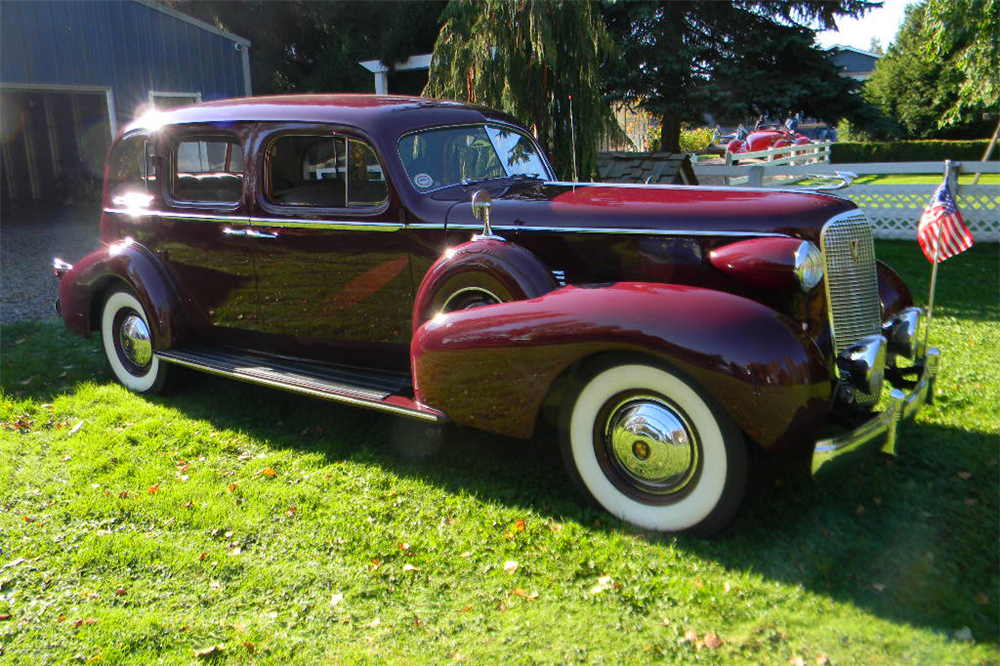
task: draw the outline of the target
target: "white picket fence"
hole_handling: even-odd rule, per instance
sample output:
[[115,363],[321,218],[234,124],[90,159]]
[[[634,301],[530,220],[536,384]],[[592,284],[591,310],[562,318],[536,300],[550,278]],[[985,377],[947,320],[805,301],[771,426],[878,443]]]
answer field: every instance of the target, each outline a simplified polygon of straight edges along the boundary
[[[722,165],[695,165],[696,176],[724,176],[733,184],[745,184],[749,186],[799,187],[796,182],[817,175],[834,175],[838,172],[851,172],[858,175],[925,174],[943,174],[944,168],[943,162],[912,162],[908,163],[871,163],[788,165],[757,164],[728,166]],[[874,225],[877,238],[915,240],[917,224],[922,213],[938,184],[914,185],[888,185],[875,183],[849,186],[831,193],[850,199],[860,206]],[[953,192],[968,227],[977,241],[1000,242],[1000,185],[960,185]],[[1000,174],[1000,163],[964,161],[956,164],[959,173]]]
[[[733,166],[736,161],[742,164],[750,162],[772,166],[783,165],[796,165],[822,163],[828,163],[830,159],[832,141],[825,141],[796,146],[790,146],[746,153],[726,153],[724,160],[725,166]],[[692,164],[696,166],[700,164],[718,159],[717,155],[691,155]]]

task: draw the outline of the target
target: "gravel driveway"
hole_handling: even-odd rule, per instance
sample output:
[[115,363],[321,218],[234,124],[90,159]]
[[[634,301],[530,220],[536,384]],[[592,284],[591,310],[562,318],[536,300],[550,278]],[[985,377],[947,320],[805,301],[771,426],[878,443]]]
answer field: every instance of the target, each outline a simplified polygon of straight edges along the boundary
[[28,211],[4,210],[0,227],[0,324],[4,325],[22,321],[57,317],[54,307],[58,282],[51,270],[51,259],[57,255],[72,264],[99,247],[99,208],[97,204],[91,206]]

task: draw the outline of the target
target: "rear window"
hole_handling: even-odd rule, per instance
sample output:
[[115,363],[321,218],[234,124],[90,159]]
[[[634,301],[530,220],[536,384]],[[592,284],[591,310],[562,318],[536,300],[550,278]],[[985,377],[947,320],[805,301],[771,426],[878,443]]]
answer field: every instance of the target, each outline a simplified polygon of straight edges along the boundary
[[228,138],[198,138],[181,141],[177,144],[174,162],[176,170],[172,193],[174,199],[182,201],[232,204],[238,202],[242,192],[244,176],[244,155],[242,147],[236,140]]
[[109,191],[113,203],[120,205],[134,205],[144,198],[148,201],[155,178],[155,165],[151,145],[145,135],[134,134],[123,138],[115,145],[109,160]]
[[333,208],[378,206],[387,200],[387,188],[382,168],[373,150],[364,142],[340,136],[322,135],[288,135],[277,138],[269,147],[269,199],[277,205]]

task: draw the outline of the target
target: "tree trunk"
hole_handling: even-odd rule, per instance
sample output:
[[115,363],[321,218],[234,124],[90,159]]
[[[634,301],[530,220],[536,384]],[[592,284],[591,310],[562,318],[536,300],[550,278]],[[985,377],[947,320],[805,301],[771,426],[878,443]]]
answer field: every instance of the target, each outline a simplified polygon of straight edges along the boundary
[[679,118],[673,114],[664,114],[662,117],[661,128],[660,151],[672,153],[681,153],[679,141],[681,128]]

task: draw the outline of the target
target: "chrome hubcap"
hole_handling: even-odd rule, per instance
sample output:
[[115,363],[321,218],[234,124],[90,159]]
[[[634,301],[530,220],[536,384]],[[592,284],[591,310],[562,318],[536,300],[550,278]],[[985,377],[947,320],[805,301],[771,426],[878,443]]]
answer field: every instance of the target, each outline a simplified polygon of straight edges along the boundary
[[699,447],[693,430],[679,411],[663,400],[653,396],[633,396],[621,402],[610,411],[605,434],[606,450],[617,468],[643,490],[655,493],[672,493],[686,486],[697,468]]
[[136,365],[141,367],[146,365],[151,361],[152,351],[149,331],[144,319],[131,313],[124,320],[121,326],[119,336],[120,347],[127,358]]

